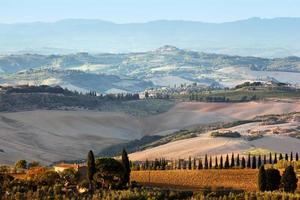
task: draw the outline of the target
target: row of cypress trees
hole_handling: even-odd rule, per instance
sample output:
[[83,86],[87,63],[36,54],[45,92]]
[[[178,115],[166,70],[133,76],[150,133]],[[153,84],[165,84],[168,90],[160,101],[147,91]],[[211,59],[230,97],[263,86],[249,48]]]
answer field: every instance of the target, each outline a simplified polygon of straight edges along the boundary
[[[286,155],[274,153],[275,154],[269,153],[269,156],[265,155],[252,155],[248,154],[248,156],[240,158],[238,153],[236,157],[233,152],[230,159],[228,153],[224,160],[223,156],[217,157],[217,156],[213,158],[212,156],[205,155],[204,160],[193,158],[189,157],[188,161],[182,160],[176,160],[170,161],[173,169],[219,169],[242,168],[256,169],[260,167],[265,164],[276,164],[279,160],[294,161],[292,160],[299,161],[299,156],[297,152],[295,155],[295,160],[294,158],[294,154],[292,151],[289,156],[288,154],[284,154]],[[138,168],[134,163],[133,166],[138,169],[151,170],[163,170],[167,169],[168,162],[163,158],[159,159],[155,159],[154,161],[150,161],[146,160],[145,162],[137,164]]]

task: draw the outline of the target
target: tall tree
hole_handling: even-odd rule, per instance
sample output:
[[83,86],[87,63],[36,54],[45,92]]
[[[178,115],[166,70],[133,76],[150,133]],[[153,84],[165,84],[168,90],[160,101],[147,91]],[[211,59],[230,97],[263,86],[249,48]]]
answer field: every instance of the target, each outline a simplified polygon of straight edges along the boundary
[[191,157],[189,157],[188,164],[188,169],[191,170],[192,168],[192,162]]
[[288,154],[286,152],[285,156],[285,160],[288,161]]
[[159,164],[159,160],[156,158],[154,161],[154,170],[158,170],[160,166]]
[[202,159],[199,159],[198,169],[201,170],[199,169],[203,169],[203,166]]
[[210,168],[209,167],[208,161],[207,154],[205,155],[205,159],[204,168],[206,169]]
[[272,153],[270,151],[269,156],[269,164],[273,164],[272,159]]
[[212,169],[212,157],[210,155],[209,162],[209,169]]
[[261,166],[263,166],[262,163],[261,156],[260,154],[258,157],[258,167],[260,170]]
[[219,165],[218,167],[218,159],[216,155],[215,160],[215,169],[218,169]]
[[290,161],[293,161],[293,152],[291,152],[290,155]]
[[265,154],[263,157],[263,163],[264,165],[267,164],[267,159]]
[[266,190],[267,184],[267,177],[265,169],[263,165],[259,168],[258,181],[258,183],[259,191],[263,191],[262,192]]
[[280,183],[281,178],[279,170],[272,168],[266,170],[267,182],[266,190],[268,191],[272,191],[277,190],[279,189]]
[[223,170],[223,158],[221,154],[220,161],[220,166],[219,164],[221,170],[222,168]]
[[250,154],[248,154],[247,167],[247,168],[251,168],[251,158]]
[[274,163],[275,165],[278,161],[277,160],[277,153],[275,153],[274,158],[273,164]]
[[227,169],[229,168],[229,157],[227,153],[224,165],[224,168]]
[[280,153],[279,158],[279,160],[283,160],[283,157],[282,153]]
[[232,152],[231,161],[230,167],[233,168],[235,167],[234,152],[233,154]]
[[241,168],[244,169],[246,167],[246,163],[244,155],[242,158],[241,164]]
[[193,161],[193,168],[195,171],[196,167],[196,158],[194,158]]
[[285,192],[294,192],[297,188],[297,184],[298,180],[295,172],[293,166],[288,166],[283,173],[281,180],[282,185]]
[[298,152],[296,152],[295,159],[297,161],[299,161],[299,157]]
[[256,161],[256,157],[254,154],[252,157],[252,169],[256,169],[257,168]]
[[237,155],[236,166],[239,167],[240,167],[240,158],[238,153]]
[[87,176],[89,183],[89,190],[92,191],[93,189],[93,178],[96,171],[95,164],[95,160],[94,155],[92,150],[90,150],[88,154],[87,161]]
[[146,159],[145,164],[145,169],[148,170],[149,168],[149,163],[148,159]]

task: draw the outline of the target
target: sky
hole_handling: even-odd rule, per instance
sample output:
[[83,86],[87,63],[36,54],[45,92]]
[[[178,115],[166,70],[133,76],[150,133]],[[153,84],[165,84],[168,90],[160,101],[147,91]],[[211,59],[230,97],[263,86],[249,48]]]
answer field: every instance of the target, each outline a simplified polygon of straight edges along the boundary
[[222,22],[233,21],[255,17],[267,18],[284,17],[300,17],[300,0],[0,0],[0,23],[33,22],[39,21],[50,22],[66,19],[73,19],[77,18],[84,19],[98,19],[110,21],[118,23],[145,22],[164,19],[167,20],[187,20],[207,22]]

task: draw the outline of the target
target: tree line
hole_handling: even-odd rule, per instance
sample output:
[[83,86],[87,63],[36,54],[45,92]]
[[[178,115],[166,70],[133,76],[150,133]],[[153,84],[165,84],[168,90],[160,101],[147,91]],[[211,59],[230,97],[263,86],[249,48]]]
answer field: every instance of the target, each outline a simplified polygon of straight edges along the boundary
[[255,95],[245,95],[240,97],[240,99],[234,100],[224,96],[204,96],[200,94],[196,93],[193,93],[189,95],[189,100],[192,101],[209,102],[245,102],[254,101],[260,99]]
[[63,88],[59,86],[55,86],[41,85],[37,86],[33,85],[22,85],[17,87],[7,86],[8,87],[0,86],[0,88],[7,94],[11,94],[16,93],[14,94],[35,93],[42,93],[55,94],[59,94],[69,96],[87,96],[98,97],[99,99],[116,100],[136,100],[140,99],[138,93],[125,93],[109,94],[97,93],[96,91],[92,91],[84,92],[86,93],[76,91],[76,90],[72,91],[67,89],[68,88]]
[[131,163],[131,167],[135,170],[151,170],[184,169],[190,170],[195,169],[231,169],[235,168],[248,169],[258,169],[262,166],[266,164],[277,164],[278,160],[293,161],[299,161],[299,154],[291,152],[290,155],[286,153],[285,154],[269,153],[269,155],[257,155],[259,156],[248,154],[248,156],[240,156],[239,154],[235,155],[233,152],[230,157],[228,154],[224,157],[222,155],[218,157],[218,156],[213,157],[206,154],[203,159],[201,158],[193,158],[189,157],[188,160],[183,159],[171,160],[167,160],[164,158],[157,159],[150,161],[149,160],[133,162]]

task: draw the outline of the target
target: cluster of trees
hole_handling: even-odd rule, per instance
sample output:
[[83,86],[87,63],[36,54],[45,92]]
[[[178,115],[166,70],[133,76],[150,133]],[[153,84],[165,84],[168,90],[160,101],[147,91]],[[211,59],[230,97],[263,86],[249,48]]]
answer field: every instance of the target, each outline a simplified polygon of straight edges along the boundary
[[191,93],[193,94],[190,94],[189,99],[191,101],[209,102],[245,102],[258,100],[259,98],[255,95],[246,96],[246,95],[240,97],[240,99],[232,99],[228,97],[224,96],[204,96],[200,94],[195,93]]
[[42,93],[53,94],[57,94],[69,96],[85,96],[98,97],[99,99],[116,100],[138,100],[139,98],[139,94],[137,93],[133,93],[105,94],[99,94],[95,91],[91,91],[84,93],[76,91],[72,91],[65,88],[65,89],[59,86],[55,86],[41,85],[37,86],[31,85],[21,85],[23,86],[13,87],[1,87],[3,91],[7,94],[13,94],[11,93],[22,94]]
[[96,187],[97,189],[102,188],[122,188],[130,183],[130,172],[131,172],[129,159],[126,151],[123,149],[121,162],[112,158],[100,158],[95,160],[93,152],[91,150],[88,154],[87,161],[87,176],[89,191],[93,191]]
[[[79,180],[78,174],[75,170],[71,169],[67,169],[60,173],[48,169],[44,167],[32,167],[26,172],[24,179],[15,178],[9,174],[3,174],[5,173],[0,174],[0,197],[7,196],[3,199],[43,199],[44,196],[48,194],[55,195],[53,194],[60,195],[65,194],[68,192],[76,192],[72,188],[72,184],[77,184]],[[27,198],[23,195],[30,195],[34,193],[37,195],[35,198]],[[15,198],[19,195],[20,197]]]
[[[19,169],[28,169],[24,175],[25,177],[21,179],[16,179],[8,173],[0,173],[0,199],[3,194],[7,194],[14,195],[18,193],[22,196],[35,193],[36,197],[32,199],[43,199],[43,195],[48,195],[52,196],[57,195],[61,195],[78,194],[80,188],[82,188],[93,193],[94,190],[105,189],[125,189],[129,187],[131,170],[127,152],[123,149],[122,159],[118,160],[111,158],[101,158],[95,159],[92,151],[89,152],[87,162],[86,173],[83,172],[78,169],[70,168],[64,170],[60,172],[41,166],[37,162],[28,163],[24,160],[16,161],[15,167]],[[11,195],[6,199],[14,199]],[[25,197],[20,199],[26,199]],[[86,174],[85,178],[84,174]]]
[[294,192],[297,188],[297,184],[298,180],[295,172],[293,166],[288,166],[281,177],[280,172],[278,169],[271,168],[269,169],[265,169],[264,166],[261,166],[259,171],[258,178],[258,186],[260,191],[271,191],[278,190],[282,188],[284,192]]
[[235,85],[235,89],[238,89],[246,87],[257,87],[262,86],[265,84],[261,82],[251,82],[253,83],[249,82],[245,82],[243,83],[236,86]]
[[72,92],[66,89],[64,89],[59,86],[51,87],[53,86],[43,85],[37,86],[25,85],[21,85],[23,86],[13,87],[2,87],[2,88],[7,94],[16,93],[47,93],[58,94],[71,95],[72,93]]
[[109,106],[113,104],[118,104],[121,100],[121,102],[134,100],[139,100],[139,94],[108,94],[104,95],[102,94],[98,95],[94,92],[89,92],[85,94],[80,93],[67,90],[59,87],[39,86],[30,86],[29,89],[25,88],[12,88],[8,90],[9,92],[0,93],[1,102],[0,103],[0,111],[17,111],[21,110],[44,109],[75,108],[73,107],[91,109],[101,109]]
[[154,170],[177,169],[223,169],[238,168],[245,169],[243,168],[253,169],[257,169],[266,164],[276,164],[279,160],[294,161],[292,160],[299,161],[299,156],[297,152],[294,159],[294,153],[291,151],[290,156],[287,154],[284,155],[280,153],[278,158],[277,152],[276,154],[269,153],[269,156],[265,155],[250,155],[249,153],[247,157],[242,156],[241,158],[239,154],[236,155],[232,153],[231,157],[227,154],[225,158],[223,156],[217,157],[218,156],[213,157],[211,156],[205,155],[204,160],[195,158],[192,159],[190,156],[188,160],[175,160],[167,161],[163,158],[152,161],[147,160],[144,162],[133,162],[132,165],[133,169],[138,170]]

